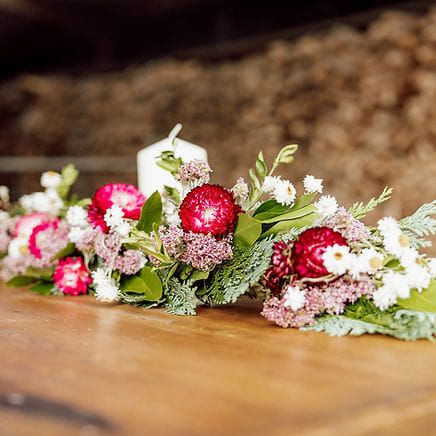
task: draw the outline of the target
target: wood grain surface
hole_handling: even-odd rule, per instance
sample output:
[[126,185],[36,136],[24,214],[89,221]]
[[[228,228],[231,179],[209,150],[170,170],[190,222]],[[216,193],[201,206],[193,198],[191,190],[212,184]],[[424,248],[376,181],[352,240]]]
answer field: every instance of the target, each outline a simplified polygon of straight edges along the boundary
[[7,435],[352,435],[356,434],[379,435],[431,435],[436,429],[436,348],[433,343],[422,341],[410,343],[378,336],[331,338],[321,333],[286,330],[273,326],[259,316],[259,305],[248,301],[225,307],[200,309],[197,317],[176,317],[159,310],[146,311],[131,306],[99,304],[90,297],[43,297],[22,289],[8,289],[0,287],[0,435]]

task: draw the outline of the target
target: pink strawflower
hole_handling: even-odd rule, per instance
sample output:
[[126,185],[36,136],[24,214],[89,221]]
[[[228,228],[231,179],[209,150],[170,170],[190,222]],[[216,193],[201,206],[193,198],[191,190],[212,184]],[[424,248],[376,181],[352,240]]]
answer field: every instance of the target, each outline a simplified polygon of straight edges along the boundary
[[54,282],[58,289],[66,295],[71,295],[76,296],[82,294],[86,294],[88,286],[92,281],[90,274],[81,258],[75,257],[69,257],[59,261],[58,265],[54,273],[53,278]]
[[370,237],[370,232],[366,226],[360,221],[354,218],[344,207],[340,207],[336,213],[325,221],[324,220],[324,225],[332,228],[336,231],[342,234],[342,236],[350,242],[355,242],[359,241],[366,240]]
[[368,277],[363,277],[362,281],[355,281],[346,277],[342,277],[333,282],[321,284],[306,284],[306,287],[298,281],[291,284],[305,290],[305,303],[303,307],[295,311],[287,306],[285,292],[283,292],[281,296],[269,298],[264,304],[262,314],[265,318],[273,322],[282,327],[291,327],[298,328],[307,325],[313,324],[316,316],[323,314],[343,314],[346,304],[351,304],[357,301],[362,295],[371,296],[375,289]]
[[30,213],[32,214],[21,215],[17,220],[15,225],[14,236],[19,237],[29,237],[35,227],[44,222],[53,221],[54,217],[48,214],[44,213]]
[[41,223],[34,228],[29,238],[29,243],[28,247],[31,255],[40,260],[40,264],[43,266],[49,266],[53,264],[52,258],[61,250],[67,246],[69,241],[68,239],[69,225],[64,221],[57,219],[56,220]]
[[128,275],[133,275],[143,268],[145,263],[145,259],[143,255],[140,251],[136,250],[127,250],[121,255],[117,256],[114,262],[114,269],[118,270],[122,273]]
[[141,209],[146,199],[144,195],[134,186],[130,184],[120,183],[110,183],[103,186],[97,190],[88,209],[88,220],[93,227],[99,229],[103,232],[108,232],[109,229],[104,220],[104,216],[107,210],[111,208],[113,205],[117,205],[124,211],[124,218],[136,220],[140,219]]
[[178,174],[178,178],[183,185],[191,188],[208,183],[210,179],[210,174],[212,170],[207,162],[203,160],[197,159],[184,163],[180,168]]

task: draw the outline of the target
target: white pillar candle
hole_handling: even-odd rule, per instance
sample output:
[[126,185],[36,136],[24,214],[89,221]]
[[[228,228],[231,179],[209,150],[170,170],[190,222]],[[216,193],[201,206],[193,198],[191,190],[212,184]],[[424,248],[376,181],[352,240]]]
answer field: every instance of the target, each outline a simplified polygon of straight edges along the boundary
[[180,189],[180,185],[171,174],[158,166],[156,162],[162,151],[166,151],[173,150],[173,142],[175,141],[174,153],[176,157],[180,157],[185,163],[194,159],[199,159],[207,161],[207,151],[201,147],[176,137],[182,128],[181,124],[177,124],[167,137],[141,150],[137,156],[138,186],[141,192],[147,197],[157,190],[161,192],[164,186],[176,187]]

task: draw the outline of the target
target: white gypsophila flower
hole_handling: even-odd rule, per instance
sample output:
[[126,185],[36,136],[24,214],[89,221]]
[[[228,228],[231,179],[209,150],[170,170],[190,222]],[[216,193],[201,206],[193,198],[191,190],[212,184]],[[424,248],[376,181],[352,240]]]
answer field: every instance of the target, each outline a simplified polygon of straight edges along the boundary
[[77,244],[81,241],[83,236],[87,230],[86,228],[78,227],[71,227],[70,231],[69,229],[68,237],[69,241],[75,244]]
[[398,298],[409,298],[410,294],[410,286],[408,281],[405,275],[398,272],[392,271],[388,271],[382,276],[383,285],[391,288]]
[[147,262],[147,258],[144,254],[144,253],[138,250],[138,251],[140,255],[140,259],[139,270],[142,270],[145,266]]
[[372,297],[375,305],[381,310],[385,310],[387,309],[396,303],[397,296],[395,290],[389,286],[383,285],[374,292]]
[[0,185],[0,201],[4,203],[8,203],[9,201],[9,189],[8,187],[4,185]]
[[92,275],[93,283],[96,286],[100,285],[107,280],[108,276],[108,272],[102,268],[98,268],[94,271],[93,271],[91,275]]
[[323,189],[323,179],[318,179],[316,178],[312,175],[306,175],[303,181],[304,188],[307,193],[322,193]]
[[87,212],[83,207],[79,206],[76,205],[69,208],[66,214],[66,219],[69,224],[74,227],[77,227],[84,228],[88,226],[87,213]]
[[285,287],[285,291],[286,289],[284,306],[290,308],[294,311],[301,309],[305,304],[305,291],[301,290],[298,286],[293,286],[289,285]]
[[350,254],[349,247],[337,244],[333,244],[335,245],[327,247],[325,251],[322,256],[323,262],[326,269],[331,273],[337,275],[342,275],[346,273],[350,265],[352,257]]
[[401,232],[401,230],[399,224],[397,220],[391,217],[385,217],[381,219],[377,222],[377,227],[379,231],[383,236],[388,235],[392,235],[394,234],[400,236]]
[[432,277],[436,277],[436,258],[430,258],[427,263],[428,268],[430,273]]
[[317,213],[319,213],[323,219],[331,216],[335,214],[338,209],[338,204],[336,198],[332,196],[328,195],[324,196],[322,196],[318,201],[314,203]]
[[281,177],[279,176],[266,176],[262,185],[261,190],[265,193],[271,193],[275,190],[277,186],[281,181]]
[[294,203],[296,196],[296,190],[294,186],[290,181],[285,180],[281,180],[277,183],[273,193],[273,195],[276,201],[282,205],[289,206]]
[[102,268],[97,268],[97,270],[92,273],[93,284],[94,286],[96,299],[103,302],[113,302],[119,300],[119,289],[114,279],[109,275],[109,271],[106,271]]
[[131,229],[130,224],[125,220],[124,220],[113,229],[123,238],[126,238],[129,234]]
[[8,256],[15,259],[22,257],[23,255],[28,253],[28,239],[24,237],[17,237],[13,239],[9,242],[8,249]]
[[21,206],[26,212],[28,211],[32,211],[33,209],[33,197],[31,194],[27,194],[20,197],[18,201]]
[[121,207],[115,204],[111,207],[111,208],[106,211],[104,216],[104,220],[108,227],[113,228],[117,227],[118,226],[123,223],[124,212],[123,211]]
[[180,218],[178,214],[178,210],[174,202],[169,199],[164,199],[162,208],[164,217],[167,224],[170,225],[176,225],[180,223]]
[[54,171],[48,171],[43,173],[42,174],[40,180],[41,186],[45,188],[57,188],[60,184],[62,180],[62,178],[60,174]]
[[430,284],[431,276],[430,271],[426,268],[415,263],[405,268],[405,277],[410,288],[418,290],[419,293],[424,289],[428,288]]

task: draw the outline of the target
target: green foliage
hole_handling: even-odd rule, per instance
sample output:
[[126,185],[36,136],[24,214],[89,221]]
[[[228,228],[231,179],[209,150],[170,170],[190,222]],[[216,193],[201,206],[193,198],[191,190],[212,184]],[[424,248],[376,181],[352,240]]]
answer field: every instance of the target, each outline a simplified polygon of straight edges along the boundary
[[408,217],[404,218],[399,221],[400,226],[403,232],[409,237],[411,245],[415,248],[426,247],[431,246],[431,242],[426,240],[425,236],[436,234],[436,219],[432,218],[432,215],[436,215],[436,199],[430,203],[427,203],[421,206],[415,213]]
[[262,227],[261,223],[257,220],[250,216],[245,214],[241,214],[238,218],[238,222],[234,234],[234,238],[235,244],[241,247],[246,246],[250,246],[255,243],[260,236],[262,232]]
[[250,287],[259,281],[266,270],[269,266],[273,248],[274,240],[270,238],[259,241],[247,248],[235,247],[233,259],[219,266],[215,272],[210,282],[207,286],[201,293],[202,299],[210,304],[224,304],[234,302],[242,295],[247,292]]
[[380,204],[390,199],[393,189],[391,188],[385,187],[379,197],[370,199],[367,204],[360,202],[355,203],[350,207],[348,211],[353,217],[357,219],[361,219],[365,217],[368,213],[372,211]]
[[157,273],[147,266],[142,269],[138,275],[128,277],[122,280],[120,284],[120,288],[122,292],[122,296],[134,294],[141,296],[142,301],[160,301],[163,292],[162,283]]
[[314,325],[306,328],[310,330],[323,331],[333,336],[356,335],[361,335],[366,333],[373,334],[377,333],[387,335],[406,340],[414,340],[422,338],[431,339],[436,335],[436,314],[412,310],[404,310],[398,307],[394,307],[382,312],[367,297],[362,297],[355,303],[346,308],[344,315],[326,315],[319,317]]
[[57,188],[57,192],[62,199],[66,199],[70,190],[72,186],[76,181],[78,177],[79,173],[73,164],[68,164],[62,169],[61,174],[61,182]]
[[292,144],[286,146],[281,149],[275,160],[274,165],[275,166],[283,164],[288,164],[294,161],[294,155],[298,149],[298,145],[296,144]]
[[403,308],[412,310],[429,312],[436,313],[436,280],[432,279],[428,288],[419,292],[416,290],[412,290],[409,299],[398,299],[397,304]]
[[290,220],[280,221],[274,224],[273,226],[266,229],[264,233],[262,233],[262,237],[275,236],[281,235],[289,232],[293,230],[300,230],[313,224],[314,222],[319,216],[317,213],[312,213],[299,218]]
[[325,315],[317,319],[315,324],[311,326],[303,328],[303,330],[309,330],[322,331],[332,336],[336,336],[372,334],[380,334],[392,336],[399,339],[406,340],[428,339],[433,341],[436,334],[436,315],[429,313],[404,310],[399,310],[390,316],[390,323],[387,325],[381,325],[362,320],[350,318],[343,315]]
[[152,231],[154,226],[159,226],[162,216],[162,200],[158,190],[150,196],[144,204],[142,208],[140,220],[136,226],[138,230],[148,233]]
[[51,261],[52,261],[65,258],[65,257],[69,256],[75,252],[75,244],[71,243],[68,244],[68,245],[59,251],[52,257]]
[[20,276],[22,275],[11,278],[8,282],[7,280],[6,284],[7,286],[12,287],[22,287],[27,286],[35,281],[35,279],[31,277],[25,276]]
[[197,299],[195,294],[197,289],[191,282],[183,282],[172,276],[166,283],[164,289],[166,300],[165,305],[169,313],[177,315],[195,315],[196,311]]
[[169,150],[167,151],[163,151],[160,156],[159,160],[157,161],[157,165],[163,169],[169,172],[174,176],[178,175],[179,170],[183,163],[183,160],[180,158],[176,158],[173,150]]
[[53,282],[40,281],[30,287],[30,290],[38,293],[42,295],[48,295],[54,292],[56,288],[55,287]]

